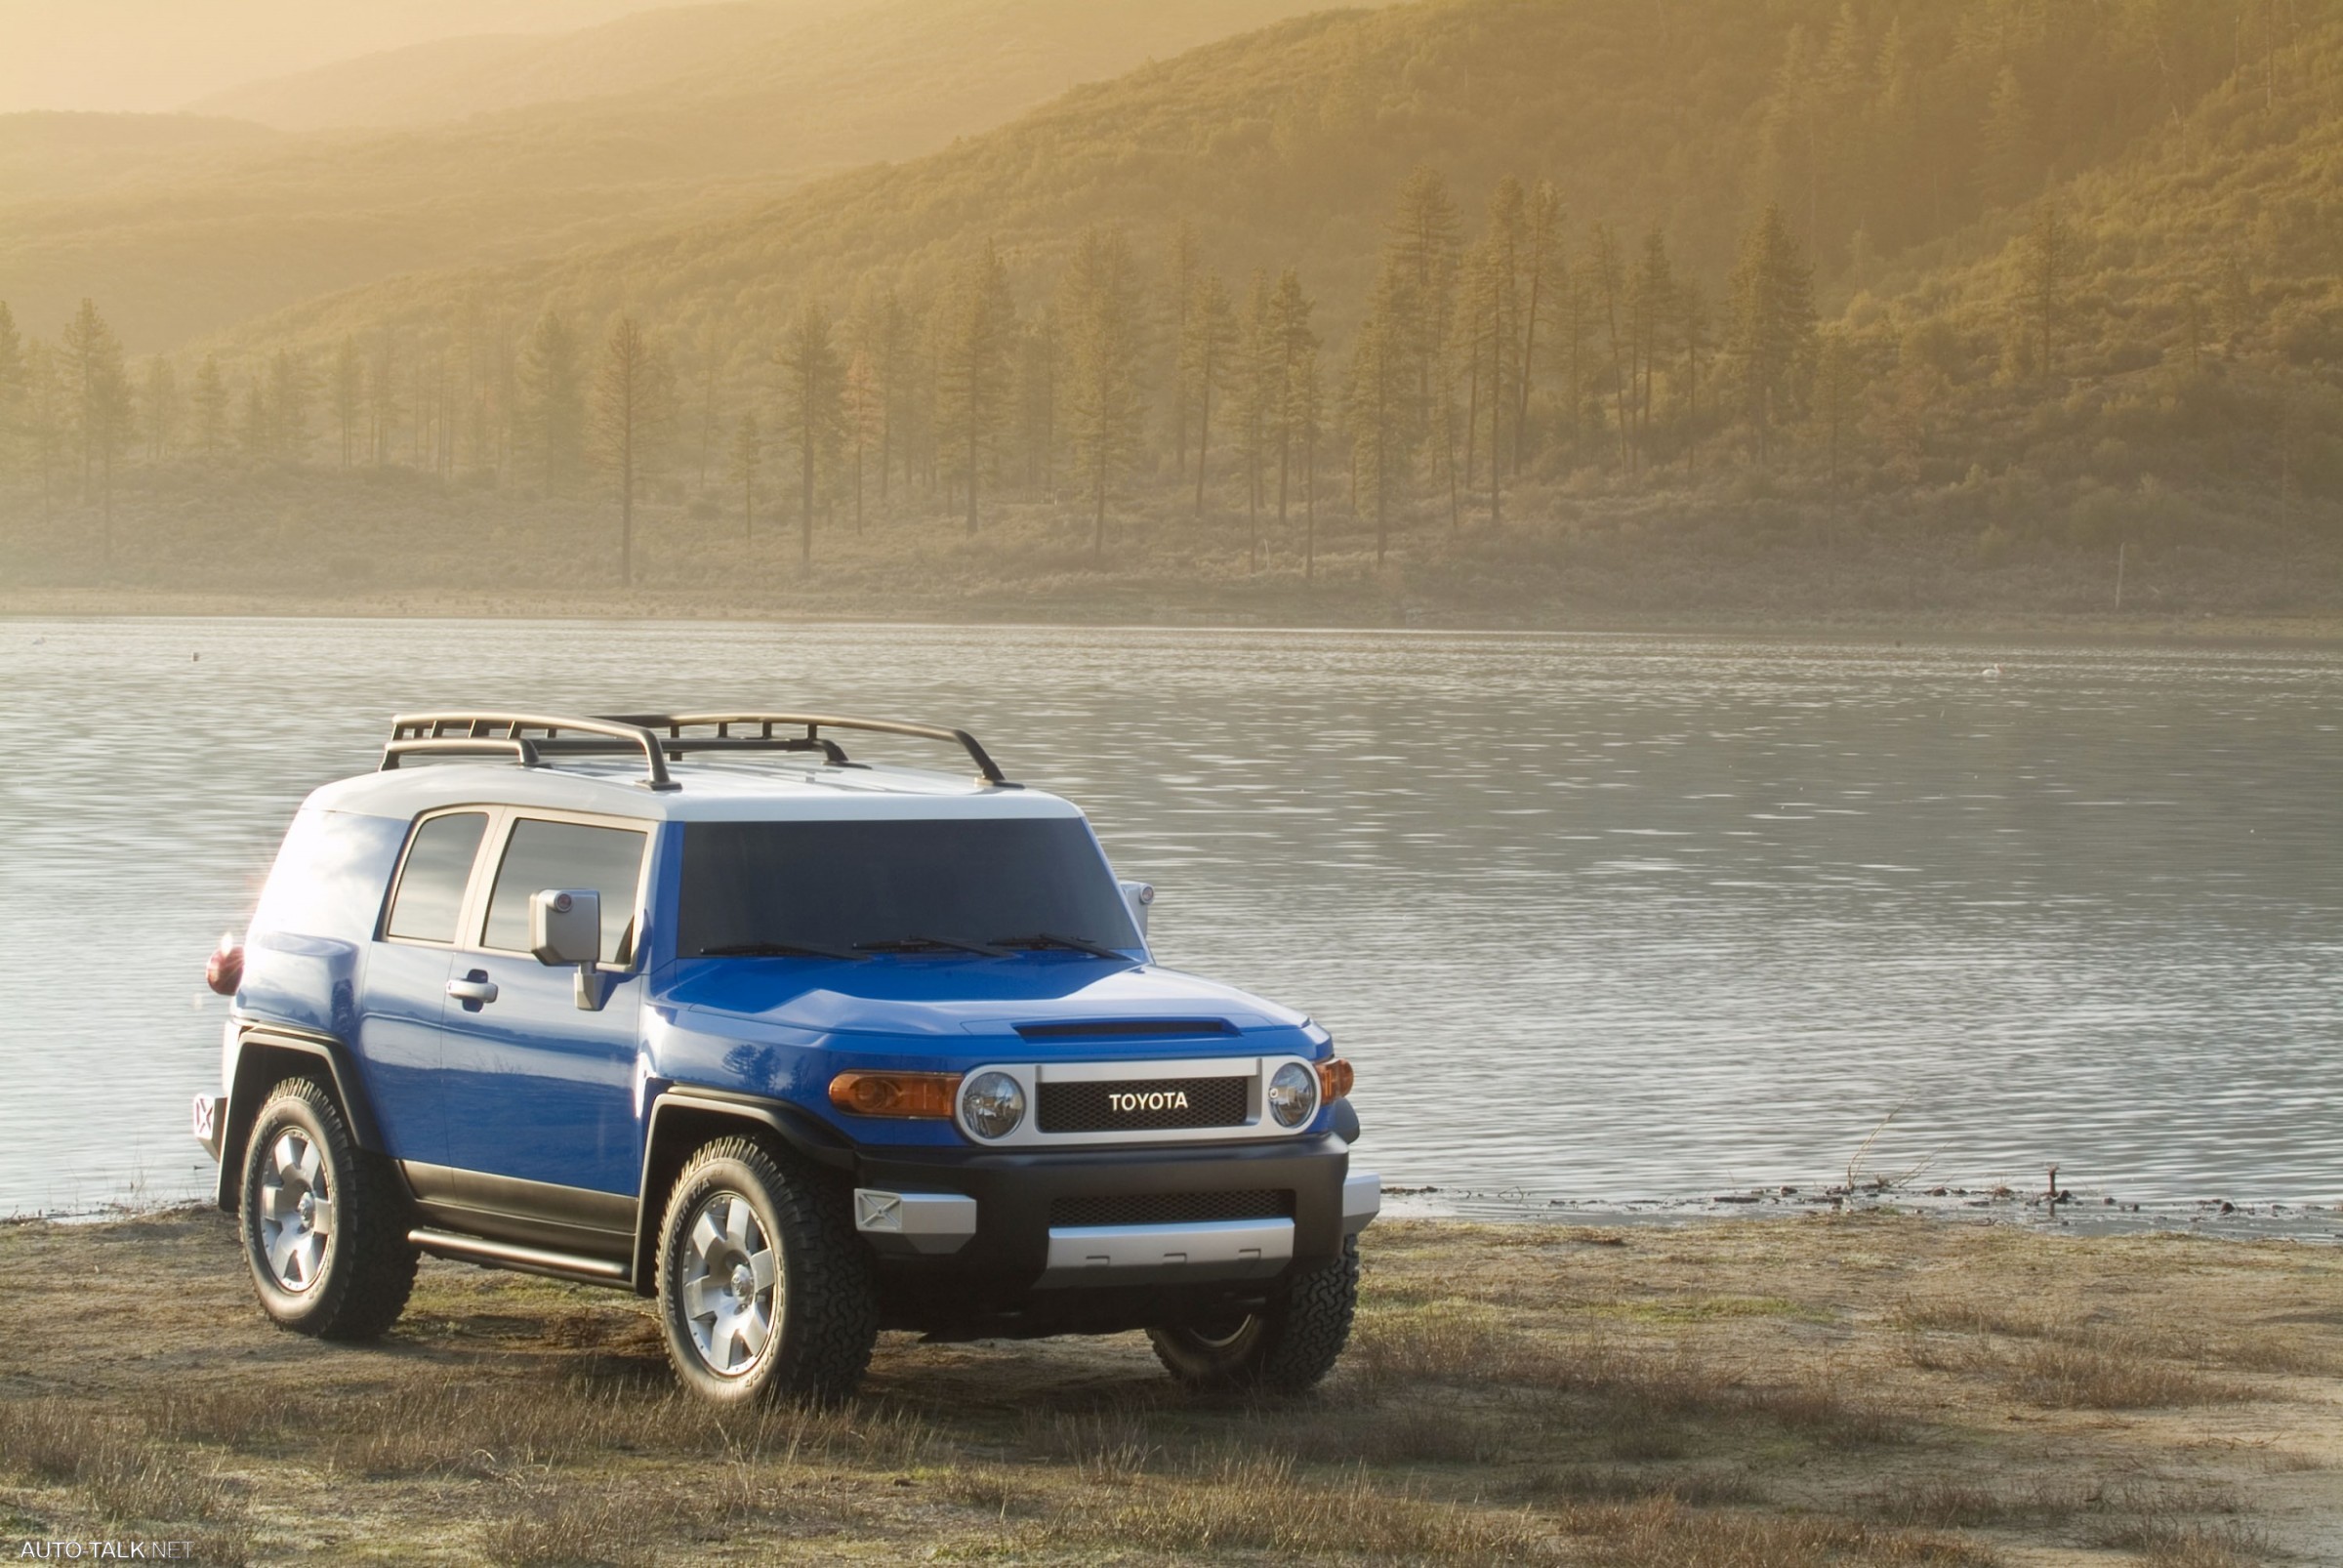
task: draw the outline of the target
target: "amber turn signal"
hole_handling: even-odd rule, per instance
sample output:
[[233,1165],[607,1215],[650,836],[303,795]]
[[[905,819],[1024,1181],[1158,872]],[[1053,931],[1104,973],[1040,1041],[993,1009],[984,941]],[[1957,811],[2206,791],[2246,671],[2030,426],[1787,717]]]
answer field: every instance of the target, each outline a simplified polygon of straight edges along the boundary
[[951,1073],[847,1071],[833,1078],[828,1095],[837,1108],[858,1115],[886,1117],[950,1119],[961,1074]]
[[1347,1096],[1353,1087],[1354,1075],[1351,1065],[1343,1058],[1336,1056],[1316,1064],[1321,1087],[1321,1098],[1323,1102],[1332,1102]]

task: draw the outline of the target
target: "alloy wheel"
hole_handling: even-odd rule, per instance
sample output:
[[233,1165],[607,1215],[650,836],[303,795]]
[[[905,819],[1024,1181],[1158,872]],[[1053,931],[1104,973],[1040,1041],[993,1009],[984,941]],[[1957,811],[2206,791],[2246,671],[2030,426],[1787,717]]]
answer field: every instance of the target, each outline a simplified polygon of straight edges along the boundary
[[707,1198],[695,1213],[686,1233],[680,1275],[682,1312],[699,1357],[711,1371],[727,1378],[742,1376],[755,1366],[777,1329],[785,1299],[775,1249],[752,1204],[739,1193],[719,1191]]
[[314,1287],[322,1270],[334,1224],[334,1202],[328,1174],[318,1147],[299,1128],[282,1131],[272,1146],[260,1182],[260,1237],[268,1267],[279,1289],[298,1296]]

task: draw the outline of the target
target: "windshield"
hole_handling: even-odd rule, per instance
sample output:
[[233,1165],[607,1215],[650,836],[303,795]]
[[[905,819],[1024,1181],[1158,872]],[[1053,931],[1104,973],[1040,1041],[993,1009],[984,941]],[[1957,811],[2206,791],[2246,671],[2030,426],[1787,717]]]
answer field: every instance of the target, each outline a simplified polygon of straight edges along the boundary
[[1047,933],[1120,950],[1141,946],[1120,891],[1085,821],[1065,818],[689,823],[684,827],[678,955],[797,947],[811,955],[827,950],[902,949],[904,944],[991,944]]

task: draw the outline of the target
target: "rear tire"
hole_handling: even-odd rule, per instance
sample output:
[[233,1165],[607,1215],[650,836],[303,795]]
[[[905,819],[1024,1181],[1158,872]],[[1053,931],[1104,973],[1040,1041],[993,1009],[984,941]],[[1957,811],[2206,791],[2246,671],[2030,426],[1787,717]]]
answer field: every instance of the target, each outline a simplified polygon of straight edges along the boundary
[[705,1398],[729,1405],[773,1396],[832,1402],[851,1395],[866,1370],[879,1332],[876,1297],[866,1247],[850,1228],[844,1197],[814,1169],[781,1161],[750,1137],[729,1137],[705,1145],[689,1159],[670,1193],[658,1246],[658,1303],[670,1358],[683,1385]]
[[297,1078],[280,1082],[258,1113],[245,1146],[239,1222],[248,1263],[262,1307],[282,1328],[318,1338],[350,1341],[378,1338],[401,1315],[411,1292],[420,1255],[407,1241],[409,1203],[390,1161],[358,1148],[329,1090],[311,1079]]
[[1335,1261],[1288,1275],[1263,1310],[1222,1323],[1191,1323],[1148,1329],[1158,1358],[1177,1381],[1197,1390],[1257,1389],[1295,1394],[1313,1387],[1331,1372],[1347,1342],[1355,1312],[1360,1267],[1356,1237],[1345,1237],[1340,1257]]

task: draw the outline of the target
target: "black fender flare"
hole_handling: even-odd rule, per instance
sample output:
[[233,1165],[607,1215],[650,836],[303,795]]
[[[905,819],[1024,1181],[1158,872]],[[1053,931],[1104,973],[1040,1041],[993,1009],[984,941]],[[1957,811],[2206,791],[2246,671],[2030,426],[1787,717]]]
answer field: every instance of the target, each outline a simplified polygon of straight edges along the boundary
[[325,1077],[361,1149],[383,1153],[380,1128],[347,1045],[335,1037],[283,1026],[263,1024],[246,1027],[237,1036],[234,1059],[226,1074],[227,1100],[219,1162],[216,1204],[223,1212],[235,1213],[239,1205],[244,1144],[261,1105],[276,1083],[322,1063]]
[[850,1173],[856,1164],[855,1145],[815,1117],[787,1102],[685,1085],[661,1090],[644,1110],[643,1155],[631,1277],[637,1296],[656,1295],[656,1253],[659,1229],[665,1218],[665,1195],[691,1150],[718,1136],[762,1131],[773,1135],[794,1153],[819,1166]]

